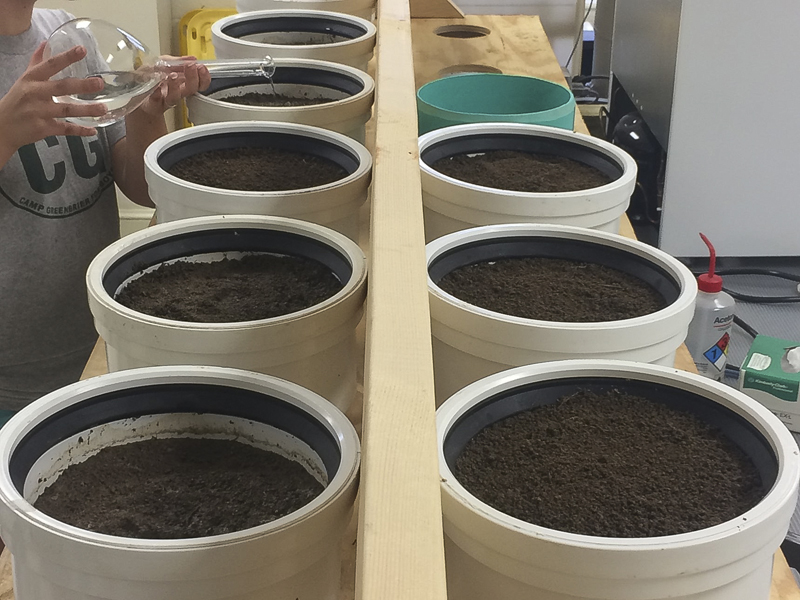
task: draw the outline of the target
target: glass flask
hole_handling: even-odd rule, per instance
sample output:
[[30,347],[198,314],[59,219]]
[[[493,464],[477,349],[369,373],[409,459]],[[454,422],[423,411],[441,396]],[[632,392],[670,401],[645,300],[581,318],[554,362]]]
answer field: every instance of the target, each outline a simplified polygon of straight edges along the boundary
[[103,103],[108,111],[100,117],[66,117],[69,121],[92,127],[105,126],[118,121],[137,108],[162,81],[172,72],[181,71],[187,65],[195,63],[206,65],[213,77],[245,77],[259,75],[271,80],[275,70],[274,61],[268,56],[263,59],[223,60],[166,59],[151,53],[144,43],[126,31],[104,20],[89,18],[76,18],[63,24],[52,33],[47,42],[44,52],[44,60],[80,45],[87,49],[87,54],[84,58],[68,66],[53,77],[53,79],[99,77],[104,81],[104,88],[97,92],[54,97],[54,102],[80,104]]

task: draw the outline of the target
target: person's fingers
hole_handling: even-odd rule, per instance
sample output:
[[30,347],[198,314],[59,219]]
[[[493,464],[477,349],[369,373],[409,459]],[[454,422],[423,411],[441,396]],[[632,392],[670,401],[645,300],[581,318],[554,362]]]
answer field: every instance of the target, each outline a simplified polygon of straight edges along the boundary
[[198,70],[198,65],[193,64],[186,67],[184,71],[184,82],[181,91],[182,96],[186,97],[197,92],[200,82],[200,78]]
[[167,66],[163,70],[166,74],[177,73],[181,74],[185,72],[186,68],[193,65],[196,60],[194,57],[181,56],[183,57],[168,55],[163,55],[159,57]]
[[205,91],[210,86],[211,82],[211,75],[208,69],[205,65],[198,65],[198,86],[197,91]]
[[183,92],[181,92],[185,78],[175,73],[169,75],[167,82],[167,89],[164,98],[164,105],[169,108],[175,107],[180,101]]
[[187,61],[196,60],[195,56],[178,56],[165,54],[160,56],[161,59],[167,61],[176,61],[183,60]]
[[92,136],[97,134],[96,128],[88,127],[65,121],[56,121],[53,127],[54,131],[49,135],[80,136]]
[[76,47],[51,57],[43,61],[31,68],[28,72],[29,76],[42,81],[50,79],[54,75],[58,73],[68,66],[83,59],[87,54],[86,49],[82,46],[76,46]]
[[54,118],[83,117],[98,117],[107,114],[107,107],[100,103],[88,103],[84,104],[66,103],[57,103],[55,102],[48,106],[43,116]]
[[52,96],[61,96],[87,94],[94,94],[104,89],[104,81],[99,77],[89,77],[85,79],[68,78],[50,81],[46,84],[47,88],[46,93]]
[[166,109],[165,101],[168,85],[166,79],[159,84],[141,106],[141,109],[150,114],[162,114]]
[[159,86],[155,91],[149,98],[150,101],[163,105],[167,94],[168,86],[166,78]]
[[43,41],[37,48],[34,52],[29,62],[28,69],[34,67],[43,61],[43,57],[45,49],[47,45],[47,41]]

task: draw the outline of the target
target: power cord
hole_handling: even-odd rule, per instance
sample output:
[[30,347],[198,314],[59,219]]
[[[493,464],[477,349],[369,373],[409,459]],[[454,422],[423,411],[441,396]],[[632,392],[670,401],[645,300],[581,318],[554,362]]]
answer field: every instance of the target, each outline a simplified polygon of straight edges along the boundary
[[[797,275],[783,271],[768,269],[746,268],[717,269],[716,273],[722,276],[735,275],[767,276],[785,280],[800,284],[800,280],[800,275]],[[722,288],[735,299],[745,302],[756,303],[800,303],[800,294],[791,296],[758,296],[745,294],[725,287]],[[796,288],[800,293],[800,285]]]
[[570,79],[570,87],[577,104],[597,104],[608,105],[608,98],[601,96],[598,91],[591,86],[591,81],[602,79],[608,80],[609,76],[593,75],[582,76],[577,74]]
[[[774,296],[752,295],[736,291],[727,286],[723,286],[723,290],[735,299],[743,302],[756,303],[800,303],[800,275],[778,270],[759,268],[737,268],[719,269],[714,270],[718,276],[733,276],[737,275],[754,276],[765,276],[790,281],[797,284],[797,288],[798,294],[790,296]],[[699,275],[705,272],[705,270],[694,271],[694,275]]]
[[578,30],[573,47],[565,64],[563,68],[568,70],[569,66],[574,55],[578,45],[582,37],[583,28],[594,5],[594,0],[590,0],[588,8],[579,26]]
[[605,75],[576,75],[572,77],[572,82],[575,82],[583,84],[587,84],[596,79],[609,80],[611,76]]
[[[755,329],[740,317],[734,314],[734,324],[744,331],[749,335],[754,338],[759,334]],[[727,363],[725,366],[725,371],[728,372],[738,378],[741,368],[741,367]]]
[[755,329],[740,317],[734,314],[734,324],[740,328],[753,338],[757,337],[759,334]]

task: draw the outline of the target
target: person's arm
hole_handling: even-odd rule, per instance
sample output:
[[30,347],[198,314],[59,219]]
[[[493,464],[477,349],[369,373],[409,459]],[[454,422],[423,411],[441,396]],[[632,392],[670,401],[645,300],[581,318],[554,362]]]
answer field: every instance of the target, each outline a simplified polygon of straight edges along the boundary
[[164,112],[170,108],[175,107],[181,99],[209,87],[211,79],[208,70],[205,66],[193,64],[183,68],[183,73],[172,73],[141,106],[126,116],[126,135],[112,147],[112,162],[115,180],[124,194],[134,202],[143,206],[152,207],[144,175],[144,154],[147,147],[154,141],[167,133],[164,117]]
[[104,83],[98,78],[79,79],[69,78],[51,81],[50,77],[86,56],[86,49],[79,46],[43,61],[43,54],[45,47],[44,42],[35,51],[25,72],[0,100],[0,170],[19,148],[49,136],[62,135],[90,136],[97,134],[95,129],[60,120],[66,117],[100,116],[106,113],[106,107],[98,103],[81,105],[54,102],[53,97],[58,96],[96,93],[102,89]]

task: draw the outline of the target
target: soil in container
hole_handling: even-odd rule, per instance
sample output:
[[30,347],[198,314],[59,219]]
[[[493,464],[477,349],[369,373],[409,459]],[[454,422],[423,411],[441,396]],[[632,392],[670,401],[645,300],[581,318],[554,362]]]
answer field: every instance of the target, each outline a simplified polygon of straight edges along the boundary
[[320,33],[291,31],[275,32],[266,32],[260,35],[246,36],[247,40],[265,44],[284,45],[308,46],[315,45],[326,45],[350,41],[354,38],[332,33]]
[[502,259],[481,262],[454,269],[437,283],[444,291],[473,305],[500,313],[519,317],[556,322],[599,322],[626,319],[653,313],[667,306],[665,299],[647,283],[631,275],[604,265],[553,258],[529,257]]
[[602,394],[583,389],[552,404],[521,412],[487,427],[470,440],[456,462],[455,476],[469,491],[484,502],[509,515],[537,525],[566,532],[618,538],[664,536],[703,529],[733,519],[756,505],[767,492],[751,459],[720,432],[691,415],[616,389]]
[[222,534],[242,530],[275,520],[299,509],[321,493],[324,487],[300,464],[274,453],[233,441],[223,440],[174,438],[170,439],[153,439],[106,448],[81,463],[70,466],[47,488],[35,503],[36,508],[58,520],[83,529],[117,536],[153,539],[179,539]]
[[287,150],[262,147],[241,147],[206,151],[189,156],[175,163],[167,171],[178,178],[197,184],[217,188],[244,191],[279,191],[309,188],[328,184],[342,179],[349,174],[333,161],[309,154]]
[[283,94],[271,94],[259,92],[250,92],[243,94],[226,96],[219,99],[222,101],[234,104],[248,106],[277,107],[309,106],[329,103],[334,101],[334,99],[322,97],[296,97]]
[[447,176],[476,185],[498,189],[526,192],[547,193],[576,191],[596,188],[607,184],[612,181],[607,175],[595,168],[578,161],[565,157],[541,153],[531,153],[507,150],[494,150],[485,152],[459,154],[435,161],[431,167]]
[[305,257],[262,255],[246,255],[240,259],[226,259],[210,263],[180,261],[163,265],[128,282],[115,298],[121,304],[144,314],[178,321],[212,323],[248,321],[275,317],[299,311],[324,301],[342,289],[343,285],[328,267]]

